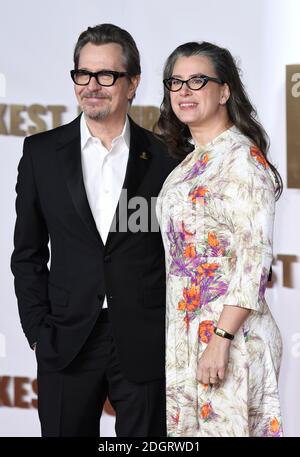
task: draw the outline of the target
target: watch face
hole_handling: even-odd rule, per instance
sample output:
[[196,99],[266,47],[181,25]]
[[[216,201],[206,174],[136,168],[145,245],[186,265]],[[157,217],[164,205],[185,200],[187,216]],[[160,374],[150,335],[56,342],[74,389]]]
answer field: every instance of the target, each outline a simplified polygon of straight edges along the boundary
[[217,334],[219,336],[230,339],[233,339],[234,336],[228,333],[224,330],[219,328],[215,328],[215,334]]

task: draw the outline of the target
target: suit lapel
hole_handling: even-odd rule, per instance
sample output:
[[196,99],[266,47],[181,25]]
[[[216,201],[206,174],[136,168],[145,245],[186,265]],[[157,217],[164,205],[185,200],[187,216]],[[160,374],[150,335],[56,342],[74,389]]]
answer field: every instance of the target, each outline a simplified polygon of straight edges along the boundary
[[[77,211],[82,220],[95,240],[104,245],[97,228],[89,205],[84,185],[81,158],[80,127],[80,115],[72,122],[64,127],[60,140],[60,144],[57,150],[58,158],[61,164],[65,177],[70,196]],[[125,177],[122,190],[121,198],[125,196],[124,191],[128,192],[125,199],[122,202],[119,200],[106,244],[110,243],[116,238],[121,235],[118,231],[119,224],[121,220],[127,223],[127,215],[128,201],[135,196],[151,162],[150,144],[142,129],[130,119],[130,147],[128,160]]]
[[[128,223],[127,215],[128,201],[133,197],[137,195],[137,192],[149,167],[151,160],[150,144],[142,129],[130,119],[130,147],[128,160],[124,182],[122,189],[121,197],[118,203],[107,241],[106,245],[112,242],[114,238],[120,236],[119,229],[124,229],[124,225]],[[127,195],[123,192],[126,191]]]
[[80,116],[71,123],[66,126],[62,136],[61,137],[61,145],[59,146],[57,151],[60,162],[63,169],[70,196],[79,215],[95,240],[99,241],[103,246],[103,243],[96,226],[88,201],[84,185],[81,160],[80,126]]
[[148,170],[151,160],[151,154],[149,150],[149,144],[146,139],[141,128],[130,119],[130,127],[131,131],[129,155],[125,178],[123,188],[127,190],[128,198],[129,199],[136,195],[136,191],[138,190],[139,186],[143,180],[145,174]]

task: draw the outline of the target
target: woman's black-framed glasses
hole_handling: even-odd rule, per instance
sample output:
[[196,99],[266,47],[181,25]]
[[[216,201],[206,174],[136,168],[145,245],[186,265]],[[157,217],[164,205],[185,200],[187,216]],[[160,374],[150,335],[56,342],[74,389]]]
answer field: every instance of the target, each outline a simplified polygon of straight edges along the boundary
[[199,90],[203,88],[210,80],[219,84],[224,84],[224,81],[218,78],[212,77],[210,77],[206,75],[199,75],[190,78],[186,80],[182,80],[178,78],[172,77],[163,80],[163,82],[165,86],[169,91],[176,92],[180,90],[183,86],[184,82],[190,90]]
[[89,84],[92,77],[95,77],[99,85],[107,87],[113,86],[118,78],[130,75],[126,72],[121,72],[108,70],[104,70],[96,72],[90,72],[86,70],[78,70],[70,70],[70,74],[73,81],[76,85],[84,86]]

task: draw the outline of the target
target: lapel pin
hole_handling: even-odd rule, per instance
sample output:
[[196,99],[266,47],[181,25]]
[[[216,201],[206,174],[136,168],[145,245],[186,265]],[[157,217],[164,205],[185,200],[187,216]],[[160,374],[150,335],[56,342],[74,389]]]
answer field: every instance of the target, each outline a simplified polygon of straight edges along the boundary
[[145,160],[149,159],[148,158],[148,156],[146,152],[142,152],[140,156],[138,157]]

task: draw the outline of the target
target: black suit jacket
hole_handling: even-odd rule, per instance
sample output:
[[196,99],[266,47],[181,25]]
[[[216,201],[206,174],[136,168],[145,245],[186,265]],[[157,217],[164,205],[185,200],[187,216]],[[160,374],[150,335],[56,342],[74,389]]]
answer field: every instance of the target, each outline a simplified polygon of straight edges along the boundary
[[[134,382],[144,382],[164,376],[165,308],[165,271],[163,246],[160,233],[151,231],[151,218],[149,218],[149,231],[125,232],[119,222],[128,220],[134,211],[121,208],[120,201],[115,216],[117,231],[109,233],[105,246],[98,232],[89,206],[84,186],[81,162],[80,131],[80,116],[69,124],[25,139],[23,156],[19,165],[16,206],[17,216],[14,239],[15,245],[11,263],[22,326],[30,345],[37,340],[37,356],[40,370],[53,371],[65,368],[78,353],[90,333],[102,307],[104,296],[107,296],[109,313],[121,365],[125,377]],[[130,119],[131,139],[128,163],[123,189],[127,189],[127,199],[137,196],[144,197],[148,204],[149,217],[151,212],[151,198],[157,196],[166,177],[178,162],[169,157],[164,146],[153,134],[138,126]],[[49,259],[49,237],[51,249],[50,269],[47,265]]]

